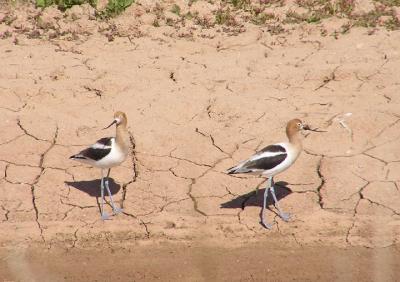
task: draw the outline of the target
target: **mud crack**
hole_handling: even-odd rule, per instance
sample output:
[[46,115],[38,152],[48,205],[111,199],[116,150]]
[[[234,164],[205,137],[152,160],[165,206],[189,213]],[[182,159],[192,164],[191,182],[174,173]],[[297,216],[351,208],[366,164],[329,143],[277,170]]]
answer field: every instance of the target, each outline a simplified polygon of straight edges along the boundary
[[325,184],[325,179],[323,175],[322,176],[321,167],[324,156],[321,156],[321,157],[317,165],[317,169],[316,169],[318,177],[319,177],[320,181],[321,181],[319,186],[318,186],[316,190],[317,192],[318,198],[318,202],[322,210],[323,208],[324,210],[324,205],[323,198],[321,192],[322,189]]
[[212,146],[216,148],[216,149],[225,154],[228,154],[223,150],[222,149],[222,148],[215,143],[215,141],[214,137],[210,134],[205,133],[201,131],[196,127],[195,130],[195,132],[200,134],[201,135],[210,139]]
[[314,91],[318,91],[320,89],[324,87],[332,81],[335,81],[336,79],[336,75],[335,73],[340,66],[337,66],[329,75],[329,76],[324,77],[322,84],[320,84],[316,89],[315,87]]
[[[352,217],[353,219],[352,224],[347,231],[345,240],[351,247],[352,245],[350,241],[351,232],[355,226],[356,222],[357,210],[360,203],[364,198],[363,192],[364,188],[368,186],[370,183],[371,182],[367,180],[360,176],[355,174],[358,177],[364,181],[365,181],[365,184],[355,193],[359,195],[359,198],[354,208]],[[353,195],[350,196],[350,197],[351,198]]]
[[131,217],[140,222],[138,223],[143,226],[145,230],[145,235],[146,233],[145,237],[149,239],[151,234],[148,227],[149,222],[145,222],[137,216],[131,213],[125,212],[122,213],[125,215]]
[[132,170],[132,176],[131,180],[127,182],[122,184],[122,197],[120,205],[123,209],[126,198],[127,192],[127,186],[135,182],[138,176],[138,169],[136,164],[138,162],[136,154],[136,145],[135,140],[133,134],[129,131],[129,136],[131,152],[130,151]]
[[38,141],[49,142],[51,141],[48,140],[39,138],[28,132],[23,126],[20,119],[18,119],[17,122],[18,127],[22,130],[24,134]]
[[103,91],[99,89],[85,85],[84,87],[83,85],[83,88],[90,92],[92,92],[98,97],[102,98],[103,94]]
[[47,153],[51,150],[56,143],[56,142],[58,135],[58,126],[56,126],[56,132],[55,130],[54,136],[49,147],[41,154],[39,163],[38,167],[40,168],[40,172],[39,173],[35,178],[32,184],[30,185],[31,187],[32,202],[33,208],[35,212],[35,220],[37,224],[40,231],[40,235],[44,243],[45,241],[46,243],[43,233],[44,231],[39,219],[39,210],[36,202],[37,198],[35,192],[36,186],[44,172],[45,168],[43,165],[43,163]]

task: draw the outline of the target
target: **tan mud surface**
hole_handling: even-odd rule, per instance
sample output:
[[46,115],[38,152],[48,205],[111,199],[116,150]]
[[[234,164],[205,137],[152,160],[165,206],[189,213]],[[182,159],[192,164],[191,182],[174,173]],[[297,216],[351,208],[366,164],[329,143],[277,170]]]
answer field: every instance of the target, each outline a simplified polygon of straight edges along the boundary
[[[400,232],[400,32],[357,28],[339,36],[321,36],[320,27],[334,29],[336,22],[331,20],[318,25],[302,25],[280,34],[272,34],[263,26],[245,25],[245,31],[234,35],[213,29],[198,28],[189,38],[169,26],[142,25],[138,35],[108,37],[96,32],[80,35],[75,39],[37,39],[21,34],[0,40],[0,222],[0,242],[3,247],[19,249],[33,244],[47,249],[84,250],[96,247],[134,249],[137,243],[146,245],[161,241],[206,242],[219,247],[243,246],[244,242],[264,242],[265,237],[274,246],[300,247],[318,244],[335,247],[386,247],[398,244]],[[228,176],[223,171],[263,146],[283,139],[285,122],[296,116],[328,132],[305,136],[303,153],[292,168],[276,177],[281,207],[293,215],[289,223],[282,222],[271,205],[265,215],[275,226],[269,232],[258,224],[264,183],[262,178]],[[98,203],[100,170],[71,161],[67,157],[106,135],[114,134],[113,130],[102,131],[117,110],[126,111],[136,155],[111,172],[114,197],[126,212],[105,222],[100,220]],[[256,187],[261,187],[257,195],[253,192]]]

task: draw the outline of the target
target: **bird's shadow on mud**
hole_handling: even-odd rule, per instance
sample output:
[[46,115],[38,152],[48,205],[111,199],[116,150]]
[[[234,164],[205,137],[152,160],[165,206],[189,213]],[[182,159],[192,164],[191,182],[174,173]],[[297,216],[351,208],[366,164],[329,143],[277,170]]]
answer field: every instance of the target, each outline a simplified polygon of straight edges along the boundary
[[[252,206],[263,207],[263,199],[265,188],[257,191],[252,191],[248,193],[241,195],[227,202],[221,204],[220,208],[229,208],[234,209],[239,208],[243,209],[247,206]],[[291,194],[292,190],[286,186],[289,183],[282,181],[275,183],[275,193],[278,201],[283,198]],[[274,203],[271,193],[269,192],[267,200],[267,206],[273,205]]]
[[[86,193],[91,196],[93,197],[97,197],[97,198],[101,197],[101,179],[95,179],[97,180],[81,181],[65,181],[66,184],[79,190]],[[115,182],[113,178],[109,178],[109,185],[110,191],[112,195],[118,193],[122,186],[116,183]],[[105,187],[104,191],[104,195],[108,195],[107,189]]]

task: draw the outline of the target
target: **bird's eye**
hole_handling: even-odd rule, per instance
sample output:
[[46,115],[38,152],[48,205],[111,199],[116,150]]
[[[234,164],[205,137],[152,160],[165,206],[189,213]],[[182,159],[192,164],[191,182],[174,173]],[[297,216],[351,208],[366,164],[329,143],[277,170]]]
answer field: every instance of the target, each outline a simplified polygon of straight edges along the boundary
[[301,127],[301,123],[297,123],[297,126],[300,127]]

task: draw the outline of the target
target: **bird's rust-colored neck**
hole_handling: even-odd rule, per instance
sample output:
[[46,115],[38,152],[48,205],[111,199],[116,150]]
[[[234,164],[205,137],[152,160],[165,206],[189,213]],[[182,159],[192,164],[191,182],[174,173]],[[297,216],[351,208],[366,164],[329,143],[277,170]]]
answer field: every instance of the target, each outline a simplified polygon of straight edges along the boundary
[[302,147],[302,137],[299,130],[297,128],[288,126],[286,129],[286,132],[289,142],[293,145],[299,149],[303,148]]
[[128,152],[129,148],[129,134],[126,126],[126,122],[122,122],[116,126],[116,142],[122,149],[124,151]]

